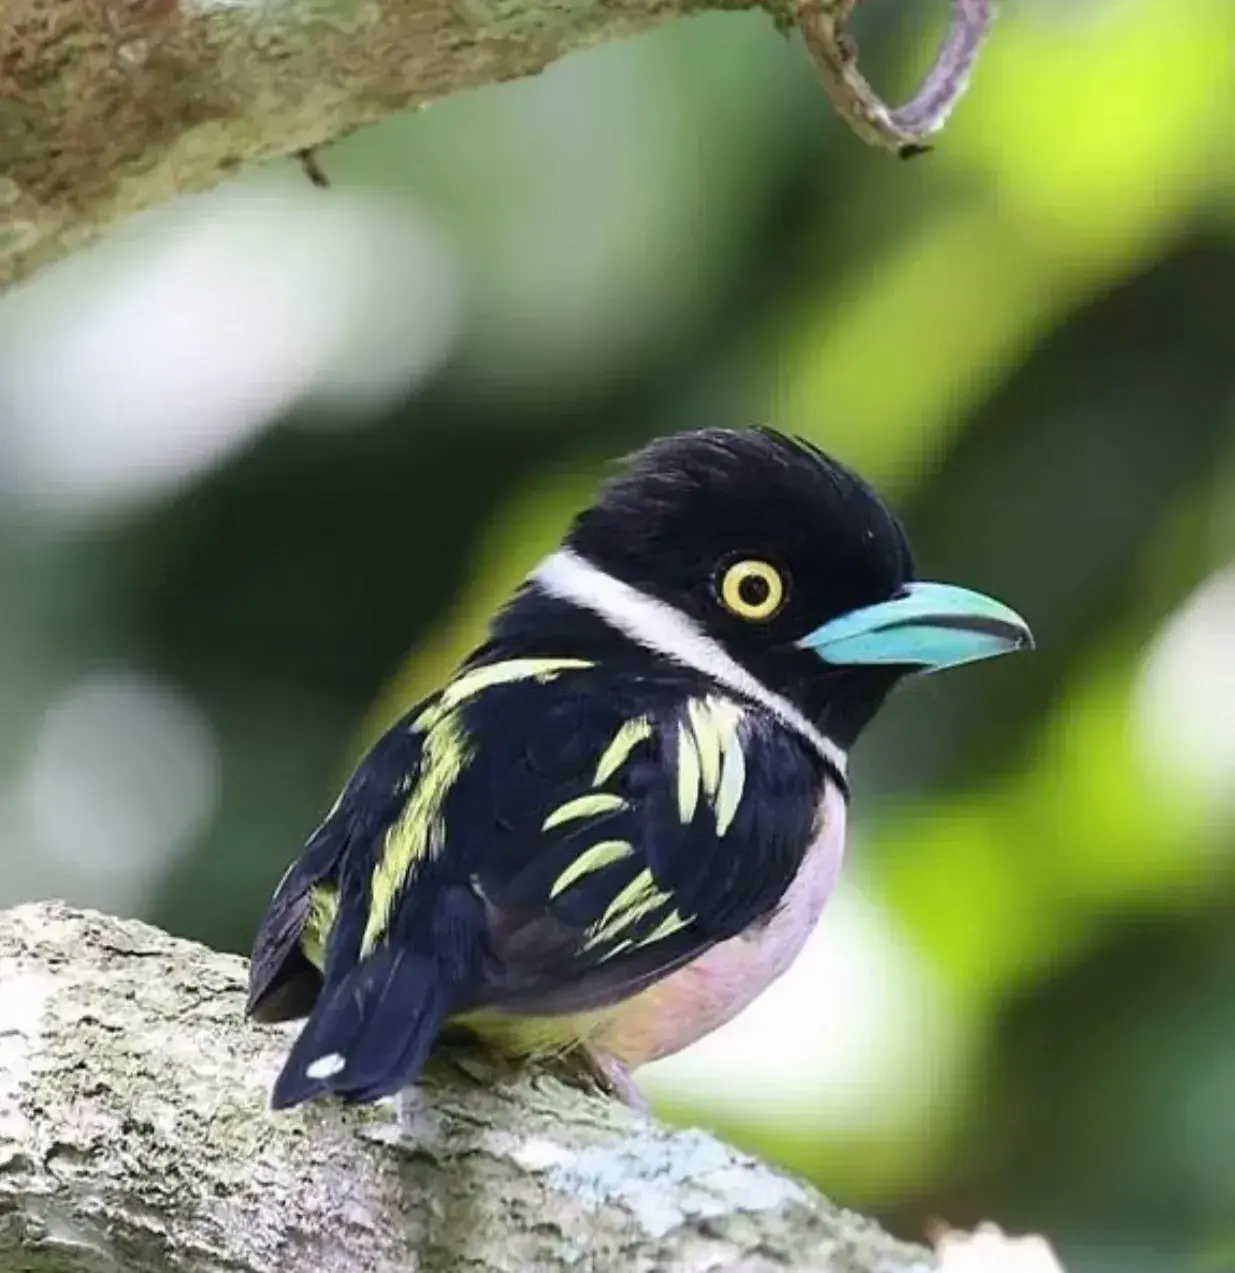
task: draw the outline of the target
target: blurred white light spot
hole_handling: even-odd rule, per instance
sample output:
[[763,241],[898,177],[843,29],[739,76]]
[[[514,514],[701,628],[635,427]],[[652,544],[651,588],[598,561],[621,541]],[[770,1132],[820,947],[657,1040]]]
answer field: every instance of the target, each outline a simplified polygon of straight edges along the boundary
[[219,758],[212,730],[199,711],[176,691],[153,679],[135,674],[94,675],[69,686],[49,708],[39,728],[30,765],[21,789],[32,839],[38,850],[87,873],[153,874],[193,841],[212,815],[218,795]]
[[570,1150],[561,1145],[543,1138],[532,1138],[516,1148],[512,1155],[517,1164],[525,1170],[532,1172],[541,1172],[570,1161],[573,1156]]
[[1063,1266],[1047,1241],[1039,1236],[1007,1237],[996,1225],[984,1224],[972,1233],[953,1231],[945,1234],[936,1242],[940,1273],[1063,1273]]
[[800,1128],[805,1117],[823,1129],[864,1131],[899,1126],[950,1094],[956,1071],[958,1037],[942,991],[925,965],[899,939],[885,914],[843,879],[796,963],[754,1003],[730,1023],[683,1052],[649,1066],[639,1076],[650,1095],[706,1100],[766,1124]]
[[1235,811],[1235,565],[1218,572],[1197,589],[1160,631],[1143,664],[1135,699],[1139,741],[1153,772],[1204,800],[1215,813]]
[[18,498],[36,506],[87,510],[162,494],[222,461],[298,400],[315,396],[368,409],[406,391],[448,355],[460,327],[459,293],[452,261],[427,224],[409,208],[365,195],[276,187],[240,188],[180,202],[171,213],[144,218],[83,262],[72,261],[0,304],[0,380],[5,386],[0,432],[0,477]]

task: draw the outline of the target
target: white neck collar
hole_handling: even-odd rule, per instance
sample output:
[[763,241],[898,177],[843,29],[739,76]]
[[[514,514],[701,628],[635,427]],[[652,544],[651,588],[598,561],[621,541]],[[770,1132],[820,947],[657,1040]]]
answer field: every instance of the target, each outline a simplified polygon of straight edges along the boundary
[[847,766],[847,753],[819,731],[801,711],[742,667],[719,642],[704,633],[694,620],[673,606],[650,596],[616,578],[565,547],[547,556],[530,576],[547,594],[588,610],[647,649],[694,670],[734,692],[763,706],[787,727],[811,744],[815,751],[843,777]]

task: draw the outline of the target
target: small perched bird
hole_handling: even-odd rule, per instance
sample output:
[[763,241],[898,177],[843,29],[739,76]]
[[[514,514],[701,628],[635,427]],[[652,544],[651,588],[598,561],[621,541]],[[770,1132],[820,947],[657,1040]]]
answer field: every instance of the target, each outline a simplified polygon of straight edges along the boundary
[[842,858],[848,793],[846,754],[894,685],[904,677],[1033,646],[1025,621],[1002,604],[969,590],[918,581],[902,525],[867,483],[808,443],[765,430],[708,429],[659,439],[635,455],[493,618],[487,637],[442,688],[412,709],[369,752],[276,890],[255,940],[248,1012],[262,1022],[308,1017],[272,1090],[275,1109],[322,1095],[367,1102],[413,1086],[442,1028],[461,1025],[507,1056],[570,1053],[610,1090],[637,1104],[631,1070],[683,1048],[730,1019],[791,965],[821,913]]

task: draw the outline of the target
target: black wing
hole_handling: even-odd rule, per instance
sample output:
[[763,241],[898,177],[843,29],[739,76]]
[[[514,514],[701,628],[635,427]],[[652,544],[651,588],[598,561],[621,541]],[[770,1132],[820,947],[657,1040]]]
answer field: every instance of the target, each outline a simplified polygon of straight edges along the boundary
[[[771,914],[796,873],[813,833],[825,776],[813,752],[761,709],[679,684],[611,677],[579,660],[510,660],[464,671],[433,703],[392,730],[365,760],[335,810],[277,892],[258,940],[252,977],[254,1012],[268,1019],[316,1002],[275,1086],[273,1105],[283,1107],[327,1091],[353,1101],[372,1099],[413,1083],[446,1017],[491,1004],[516,1013],[567,1013],[619,1000]],[[314,961],[305,947],[325,946]]]
[[402,810],[408,789],[416,780],[420,766],[421,737],[409,724],[428,705],[424,702],[382,738],[356,770],[333,807],[275,889],[255,937],[251,957],[247,1014],[263,1023],[290,1020],[308,1015],[320,994],[325,948],[338,911],[340,877],[347,859],[367,859],[373,847]]
[[[537,712],[519,688],[475,703],[468,724],[481,740],[475,764],[458,790],[449,821],[452,828],[467,826],[479,804],[491,808],[489,830],[476,836],[471,879],[485,904],[487,958],[466,1007],[498,1006],[513,1012],[556,1014],[592,1009],[626,997],[770,915],[793,880],[814,833],[824,782],[823,770],[803,742],[760,708],[711,693],[622,692],[597,680],[582,694],[565,682]],[[507,721],[521,723],[513,738]]]

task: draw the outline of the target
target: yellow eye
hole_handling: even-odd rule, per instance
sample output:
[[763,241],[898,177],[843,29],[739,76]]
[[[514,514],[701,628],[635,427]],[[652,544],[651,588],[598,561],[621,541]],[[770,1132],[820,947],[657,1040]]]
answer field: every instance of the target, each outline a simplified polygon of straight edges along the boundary
[[783,578],[776,568],[762,560],[748,559],[739,561],[728,567],[723,576],[720,588],[721,600],[728,610],[739,617],[754,621],[766,620],[776,613],[784,602],[785,590]]

